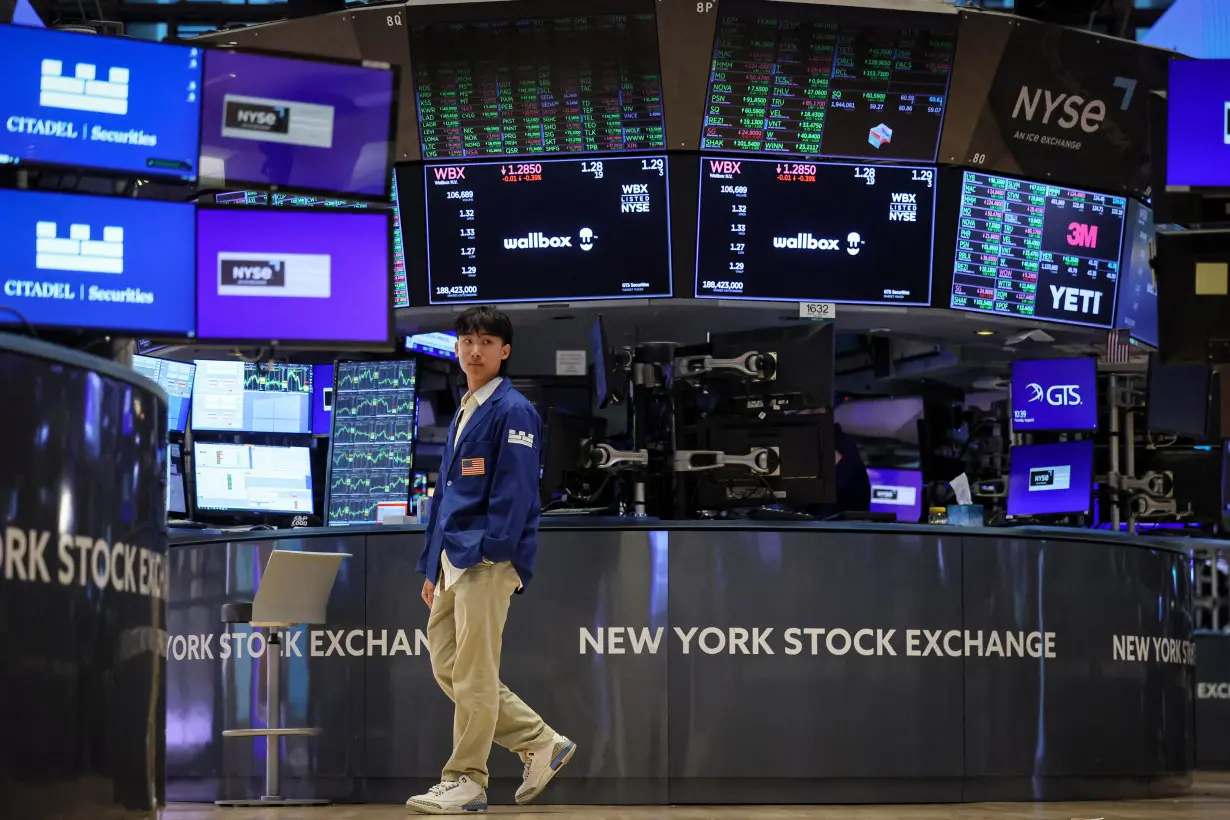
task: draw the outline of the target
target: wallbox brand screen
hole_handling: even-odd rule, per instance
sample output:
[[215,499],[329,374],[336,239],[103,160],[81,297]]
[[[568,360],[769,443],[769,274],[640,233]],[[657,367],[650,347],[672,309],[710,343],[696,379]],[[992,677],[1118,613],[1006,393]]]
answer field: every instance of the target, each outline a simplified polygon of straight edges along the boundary
[[768,152],[788,155],[934,162],[940,136],[956,42],[956,16],[847,8],[831,5],[809,7],[801,3],[734,2],[723,0],[715,37],[701,145],[702,150]]
[[1172,62],[1169,73],[1167,113],[1167,131],[1166,182],[1167,186],[1218,187],[1230,186],[1230,60],[1183,60]]
[[373,197],[385,197],[390,179],[391,134],[395,89],[392,70],[211,49],[205,56],[201,157],[201,180],[218,185],[245,183]]
[[[14,190],[0,190],[0,243],[6,254],[0,269],[0,304],[14,308],[35,326],[62,327],[132,331],[151,335],[192,336],[194,329],[192,265],[193,249],[193,204]],[[18,322],[12,314],[0,311],[0,325]]]
[[915,470],[876,468],[868,468],[867,471],[871,486],[871,512],[893,513],[899,522],[917,523],[922,516],[923,496],[922,472]]
[[54,164],[189,181],[196,180],[200,140],[201,51],[196,48],[16,26],[0,26],[0,76],[4,76],[4,93],[0,107],[0,162]]
[[298,342],[389,343],[388,315],[391,295],[390,213],[382,210],[258,210],[222,207],[197,210],[197,266],[198,331],[201,339]]
[[825,301],[927,305],[930,300],[935,173],[932,167],[800,163],[774,160],[702,157],[699,209],[696,297],[760,300]]
[[1007,508],[1010,516],[1056,515],[1088,512],[1091,506],[1093,473],[1093,441],[1087,440],[1050,444],[1011,447]]
[[1013,428],[1018,431],[1050,431],[1093,430],[1097,429],[1096,374],[1096,361],[1092,358],[1013,361],[1012,366],[1012,396]]
[[430,304],[473,302],[553,301],[671,296],[668,181],[666,157],[633,157],[428,166],[424,170],[427,224]]
[[1120,256],[1127,206],[1126,198],[968,171],[964,172],[950,306],[958,309],[1098,327],[1110,327],[1114,320]]
[[1123,280],[1118,293],[1115,327],[1130,329],[1131,337],[1156,348],[1159,343],[1157,283],[1150,261],[1152,253],[1151,245],[1156,235],[1152,209],[1134,200],[1129,207],[1124,249]]

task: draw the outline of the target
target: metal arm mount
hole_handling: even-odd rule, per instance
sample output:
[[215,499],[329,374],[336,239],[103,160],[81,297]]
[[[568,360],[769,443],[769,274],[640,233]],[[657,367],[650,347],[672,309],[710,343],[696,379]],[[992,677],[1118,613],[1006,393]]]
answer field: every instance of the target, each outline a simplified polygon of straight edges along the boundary
[[695,378],[717,371],[731,371],[740,375],[760,380],[772,379],[776,373],[776,355],[772,353],[764,353],[750,351],[738,357],[725,359],[720,359],[707,355],[701,355],[677,357],[674,361],[675,376],[679,379]]
[[615,471],[622,468],[649,466],[649,454],[647,449],[627,451],[618,450],[604,443],[593,445],[589,453],[589,461],[593,468],[602,470]]
[[1163,515],[1179,515],[1177,501],[1173,498],[1157,498],[1144,494],[1133,494],[1128,497],[1128,506],[1132,518],[1145,518]]
[[[676,472],[700,472],[735,466],[742,466],[752,473],[759,475],[776,475],[780,473],[780,451],[778,447],[753,448],[747,455],[734,455],[714,450],[681,450],[674,453],[672,468]],[[702,463],[696,463],[696,459],[701,459]]]
[[1148,471],[1140,479],[1113,472],[1108,475],[1107,483],[1111,488],[1122,492],[1139,493],[1160,499],[1169,498],[1173,495],[1173,475],[1171,471]]

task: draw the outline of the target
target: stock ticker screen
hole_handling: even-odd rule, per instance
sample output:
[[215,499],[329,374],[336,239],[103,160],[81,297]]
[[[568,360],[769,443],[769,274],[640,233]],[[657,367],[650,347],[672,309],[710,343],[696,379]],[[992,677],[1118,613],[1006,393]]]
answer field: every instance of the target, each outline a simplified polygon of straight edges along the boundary
[[1059,186],[967,171],[963,178],[950,307],[958,309],[1097,327],[1112,326],[1127,203],[1126,197],[1094,193]]
[[436,166],[424,168],[427,218],[429,299],[432,305],[472,302],[541,302],[592,299],[642,298],[671,295],[668,177],[666,156],[552,160]]
[[656,23],[654,13],[413,24],[411,42],[423,159],[427,160],[665,149]]
[[935,193],[934,167],[803,163],[771,159],[702,158],[697,257],[696,297],[759,300],[825,301],[880,304],[927,305],[930,301]]
[[935,161],[956,45],[956,16],[752,0],[748,2],[723,2],[717,26],[700,149],[839,158]]
[[409,499],[416,423],[416,373],[414,360],[401,361],[347,362],[338,364],[333,403],[333,431],[330,443],[326,525],[372,523],[381,520],[383,513],[406,516]]
[[226,360],[197,360],[191,406],[192,427],[194,431],[260,432],[305,434],[311,432],[312,365],[280,363],[257,364]]

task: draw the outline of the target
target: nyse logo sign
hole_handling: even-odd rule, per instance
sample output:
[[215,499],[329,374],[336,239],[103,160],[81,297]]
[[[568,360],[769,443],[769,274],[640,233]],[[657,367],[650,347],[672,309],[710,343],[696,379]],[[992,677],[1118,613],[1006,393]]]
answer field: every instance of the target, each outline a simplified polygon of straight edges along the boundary
[[[1041,112],[1040,124],[1047,125],[1053,123],[1061,129],[1070,130],[1078,127],[1081,131],[1091,134],[1097,132],[1106,116],[1107,104],[1101,99],[1086,100],[1082,96],[1045,88],[1032,89],[1027,85],[1021,85],[1011,119],[1018,120],[1023,113],[1026,122],[1033,123],[1037,114]],[[1123,92],[1119,109],[1126,111],[1130,107],[1137,81],[1129,78],[1115,77],[1112,85]]]
[[1096,314],[1100,313],[1100,301],[1103,294],[1099,291],[1062,286],[1050,285],[1053,304],[1053,310],[1071,313]]
[[259,260],[225,259],[220,262],[220,284],[226,286],[269,287],[285,287],[285,269],[282,261],[272,260]]
[[266,133],[288,134],[290,127],[290,111],[285,107],[275,106],[228,100],[225,106],[226,127]]
[[1044,400],[1052,406],[1079,406],[1082,402],[1079,391],[1079,385],[1054,385],[1045,389],[1039,383],[1032,383],[1026,386],[1029,393],[1028,402],[1035,402]]

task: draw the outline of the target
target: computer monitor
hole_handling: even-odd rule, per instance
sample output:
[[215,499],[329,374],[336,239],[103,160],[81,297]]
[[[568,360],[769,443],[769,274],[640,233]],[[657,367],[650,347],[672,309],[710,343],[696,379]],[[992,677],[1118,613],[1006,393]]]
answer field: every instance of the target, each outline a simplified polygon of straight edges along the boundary
[[769,359],[766,379],[753,379],[736,376],[714,378],[706,383],[718,395],[731,399],[733,412],[758,415],[764,412],[832,407],[833,403],[835,330],[831,321],[757,330],[710,334],[709,346],[712,357],[719,359],[736,359],[752,352]]
[[1158,348],[1158,297],[1157,280],[1152,265],[1152,260],[1155,229],[1152,209],[1140,202],[1133,200],[1129,207],[1117,306],[1115,328],[1129,329],[1131,338],[1151,347]]
[[1225,87],[1230,84],[1230,60],[1223,59],[1171,60],[1168,75],[1166,147],[1166,186],[1202,189],[1224,188],[1230,185],[1230,120],[1227,115]]
[[608,156],[592,159],[535,159],[529,162],[484,162],[461,165],[431,165],[424,168],[427,232],[427,267],[430,304],[579,301],[666,297],[672,295],[668,162],[664,155],[639,157]]
[[1011,397],[1013,430],[1020,432],[1047,431],[1090,431],[1098,428],[1097,383],[1097,361],[1092,357],[1013,361],[1011,368]]
[[1230,362],[1230,323],[1225,320],[1230,314],[1230,228],[1200,228],[1187,230],[1164,230],[1156,232],[1156,271],[1158,286],[1159,351],[1165,363],[1201,364]]
[[261,364],[218,360],[196,360],[197,367],[192,396],[192,427],[195,432],[210,431],[311,434],[312,365],[280,363]]
[[391,195],[391,172],[396,128],[395,105],[398,92],[398,69],[377,67],[353,61],[288,56],[216,48],[205,50],[201,124],[201,186],[226,189],[240,185],[337,194],[388,200]]
[[1158,354],[1150,354],[1147,374],[1147,399],[1145,403],[1145,426],[1149,432],[1165,433],[1203,440],[1209,433],[1213,372],[1210,366],[1202,364],[1165,364]]
[[[1,302],[35,327],[126,334],[145,338],[180,339],[193,336],[195,329],[192,266],[194,239],[193,204],[0,188],[0,245],[4,250]],[[0,326],[23,323],[11,311],[0,311]]]
[[921,470],[868,467],[867,471],[871,487],[871,500],[870,511],[894,514],[898,522],[909,523],[917,523],[921,518],[923,510],[923,479]]
[[1033,516],[1089,513],[1092,501],[1094,444],[1092,440],[1011,447],[1010,460],[1007,512],[1009,516]]
[[588,446],[602,441],[606,438],[607,424],[605,419],[571,414],[558,408],[551,407],[546,410],[543,464],[540,488],[541,500],[545,504],[562,495],[569,487],[570,482],[580,474],[596,472],[587,465]]
[[389,351],[392,346],[391,212],[384,210],[326,210],[230,207],[214,205],[197,209],[197,336],[202,342],[285,346],[311,348]]
[[18,25],[0,25],[0,76],[4,76],[4,124],[0,131],[0,163],[37,166],[58,166],[118,175],[186,181],[196,181],[200,140],[201,50],[192,47]]
[[167,480],[166,501],[168,514],[188,515],[186,488],[185,485],[186,477],[183,470],[183,461],[181,445],[176,443],[168,445],[167,460]]
[[696,449],[720,451],[732,456],[747,455],[755,448],[769,448],[770,474],[756,474],[741,465],[685,474],[696,479],[693,508],[700,510],[722,510],[770,505],[784,505],[804,512],[809,507],[832,504],[836,498],[836,469],[833,420],[830,412],[771,417],[767,419],[704,419],[699,423],[695,437]]
[[966,170],[963,175],[956,245],[953,261],[950,308],[981,313],[1103,328],[1113,325],[1127,203],[1126,197]]
[[452,331],[414,334],[405,337],[404,345],[407,352],[419,353],[438,358],[452,360],[458,360],[455,345],[457,340],[456,333]]
[[593,359],[596,406],[601,409],[622,400],[625,384],[624,374],[617,365],[615,353],[611,348],[602,315],[597,315],[591,330],[591,348]]
[[313,372],[311,424],[311,431],[314,436],[327,436],[331,433],[335,367],[334,363],[313,365]]
[[132,366],[135,371],[155,382],[165,391],[168,397],[168,432],[183,434],[187,428],[196,364],[135,355],[132,358]]
[[823,301],[876,304],[929,305],[931,297],[936,181],[935,166],[906,166],[784,162],[780,159],[701,157],[695,297],[771,301]]
[[326,524],[330,526],[375,523],[390,515],[408,515],[411,495],[411,475],[414,464],[417,409],[417,364],[413,359],[398,361],[341,362],[337,366],[326,495]]
[[195,508],[198,512],[217,513],[314,514],[310,448],[298,446],[267,446],[248,444],[198,442],[194,443]]

